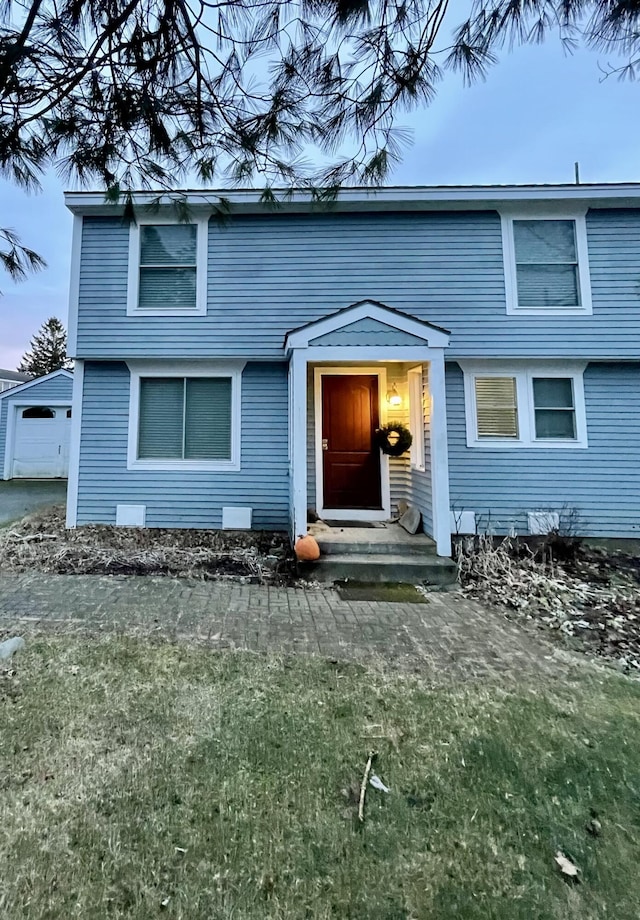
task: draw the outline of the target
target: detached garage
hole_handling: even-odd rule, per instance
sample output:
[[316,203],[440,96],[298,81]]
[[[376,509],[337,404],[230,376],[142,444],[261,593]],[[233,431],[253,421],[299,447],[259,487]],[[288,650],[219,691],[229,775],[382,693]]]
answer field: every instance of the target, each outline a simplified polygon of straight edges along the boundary
[[73,376],[69,370],[59,370],[50,374],[14,387],[0,394],[0,476],[5,480],[17,478],[39,479],[68,478],[70,433],[71,429]]

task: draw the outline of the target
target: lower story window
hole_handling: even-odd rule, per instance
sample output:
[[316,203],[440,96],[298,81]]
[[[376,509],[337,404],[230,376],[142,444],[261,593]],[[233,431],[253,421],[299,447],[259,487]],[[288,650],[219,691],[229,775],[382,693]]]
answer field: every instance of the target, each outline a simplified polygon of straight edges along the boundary
[[477,362],[461,362],[465,380],[465,397],[467,437],[467,447],[587,447],[587,438],[583,380],[584,364],[578,368],[576,362],[569,368],[565,363],[562,369],[544,365],[540,367],[513,367]]
[[127,362],[131,374],[127,456],[127,469],[174,471],[239,471],[241,467],[241,433],[243,361],[186,361],[141,359]]
[[230,377],[147,377],[140,378],[140,398],[138,448],[138,459],[201,460],[230,460],[232,453],[232,381]]
[[573,440],[577,437],[573,383],[572,378],[552,378],[534,377],[532,381],[535,423],[535,435],[537,439],[566,439]]
[[518,413],[516,383],[516,377],[479,376],[475,377],[475,396],[478,438],[504,438],[517,439],[519,434],[518,425]]

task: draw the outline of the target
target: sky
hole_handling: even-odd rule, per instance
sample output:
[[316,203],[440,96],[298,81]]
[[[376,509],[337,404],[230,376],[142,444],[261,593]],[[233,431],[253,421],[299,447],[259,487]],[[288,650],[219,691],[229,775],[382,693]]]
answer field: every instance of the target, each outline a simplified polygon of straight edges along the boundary
[[[441,184],[574,182],[574,161],[579,161],[582,182],[640,181],[640,120],[638,110],[640,83],[620,82],[614,77],[603,79],[602,68],[609,62],[604,55],[580,51],[568,57],[556,41],[539,46],[520,48],[504,55],[485,81],[465,88],[459,75],[449,73],[441,84],[437,97],[429,107],[400,117],[398,123],[412,130],[413,142],[389,178],[389,184]],[[9,183],[0,182],[0,226],[13,228],[25,243],[45,258],[49,267],[16,285],[0,273],[0,368],[15,369],[34,334],[48,317],[56,316],[67,324],[72,218],[63,203],[63,186],[53,173],[46,176],[41,194],[29,196]]]

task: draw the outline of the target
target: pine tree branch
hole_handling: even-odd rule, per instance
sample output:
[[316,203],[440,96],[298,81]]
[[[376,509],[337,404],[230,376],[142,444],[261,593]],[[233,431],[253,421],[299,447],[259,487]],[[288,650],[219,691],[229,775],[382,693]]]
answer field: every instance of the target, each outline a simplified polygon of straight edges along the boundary
[[21,243],[19,237],[9,228],[0,228],[0,264],[13,281],[23,281],[30,272],[39,271],[46,267],[46,262],[35,252]]

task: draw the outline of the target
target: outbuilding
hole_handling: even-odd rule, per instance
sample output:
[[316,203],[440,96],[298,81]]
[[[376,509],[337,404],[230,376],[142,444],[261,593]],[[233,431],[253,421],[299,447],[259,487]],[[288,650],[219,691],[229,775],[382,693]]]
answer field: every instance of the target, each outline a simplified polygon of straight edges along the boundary
[[16,478],[39,479],[67,478],[69,465],[69,447],[71,426],[73,377],[70,371],[61,369],[14,387],[0,394],[0,478],[7,480]]

